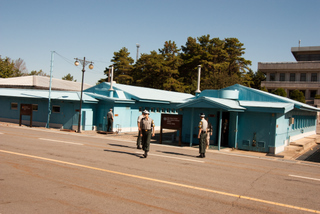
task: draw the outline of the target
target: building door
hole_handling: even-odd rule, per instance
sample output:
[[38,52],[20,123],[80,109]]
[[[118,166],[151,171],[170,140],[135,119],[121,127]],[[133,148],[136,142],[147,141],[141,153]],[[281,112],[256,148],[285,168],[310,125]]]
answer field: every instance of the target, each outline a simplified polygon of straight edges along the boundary
[[[226,147],[230,146],[229,145],[229,121],[230,113],[228,112],[222,112],[222,126],[220,130],[221,136],[221,146]],[[219,133],[219,127],[220,115],[218,112],[217,117],[217,133]],[[214,145],[218,145],[218,143],[219,135],[217,134],[216,138],[216,142],[218,142]]]

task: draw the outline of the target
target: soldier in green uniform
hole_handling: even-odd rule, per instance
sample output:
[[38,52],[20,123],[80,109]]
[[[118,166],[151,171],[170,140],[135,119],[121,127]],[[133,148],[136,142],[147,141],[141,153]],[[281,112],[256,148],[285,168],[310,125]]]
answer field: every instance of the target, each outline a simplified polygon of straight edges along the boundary
[[205,119],[205,115],[202,113],[201,112],[200,116],[199,129],[198,135],[199,143],[199,151],[200,155],[196,157],[203,158],[205,157],[206,147],[207,142],[206,144],[207,133],[208,123]]
[[138,132],[137,145],[137,149],[141,149],[141,143],[142,139],[141,134],[141,128],[140,123],[142,118],[144,118],[144,112],[142,112],[142,114],[138,117],[137,122],[138,128]]
[[151,133],[153,138],[155,135],[155,126],[154,121],[149,117],[149,113],[146,109],[143,113],[144,113],[145,117],[141,119],[140,124],[142,140],[142,149],[143,149],[145,153],[143,154],[144,158],[148,158],[147,157],[149,150],[150,145]]

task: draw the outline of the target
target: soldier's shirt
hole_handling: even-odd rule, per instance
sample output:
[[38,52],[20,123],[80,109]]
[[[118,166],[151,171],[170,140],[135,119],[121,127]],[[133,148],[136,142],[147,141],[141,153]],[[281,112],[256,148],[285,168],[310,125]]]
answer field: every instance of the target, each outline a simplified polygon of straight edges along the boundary
[[108,120],[109,119],[113,117],[113,114],[110,110],[107,115]]
[[155,127],[154,121],[150,118],[146,119],[148,118],[142,118],[140,122],[140,125],[141,129],[148,130],[149,130],[153,127]]
[[142,119],[143,117],[144,119],[144,115],[140,115],[137,120],[138,123],[140,123]]
[[199,127],[198,125],[199,129],[201,129],[202,131],[206,131],[208,126],[208,122],[203,118],[199,123]]

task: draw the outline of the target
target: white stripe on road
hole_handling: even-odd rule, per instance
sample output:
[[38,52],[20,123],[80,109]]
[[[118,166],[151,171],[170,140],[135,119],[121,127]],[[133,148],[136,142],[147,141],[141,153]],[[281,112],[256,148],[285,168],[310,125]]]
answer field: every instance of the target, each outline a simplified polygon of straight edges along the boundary
[[[195,159],[180,158],[171,156],[159,155],[151,153],[147,154],[149,155],[161,157],[176,159],[181,160],[196,162],[204,163],[206,161],[194,160]],[[141,154],[141,155],[144,153],[137,152],[135,152]]]
[[318,181],[320,181],[320,179],[307,177],[295,175],[288,175],[291,177],[301,178],[306,179]]
[[54,142],[64,143],[69,144],[79,145],[83,145],[85,144],[71,142],[56,140],[53,139],[39,138],[39,140],[49,141]]

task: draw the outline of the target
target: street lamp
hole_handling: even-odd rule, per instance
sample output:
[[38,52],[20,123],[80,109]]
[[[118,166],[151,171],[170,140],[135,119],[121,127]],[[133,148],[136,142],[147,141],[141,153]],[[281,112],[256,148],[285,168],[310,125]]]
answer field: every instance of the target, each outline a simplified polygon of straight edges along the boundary
[[81,92],[80,101],[79,118],[78,121],[78,133],[82,132],[81,131],[80,125],[81,123],[81,117],[82,101],[83,88],[84,78],[85,66],[90,63],[89,68],[89,69],[93,69],[94,65],[93,67],[93,63],[92,61],[90,62],[86,61],[85,56],[83,60],[81,59],[75,58],[75,60],[76,60],[74,64],[76,65],[74,66],[78,66],[81,62],[82,66],[83,64],[82,75]]

